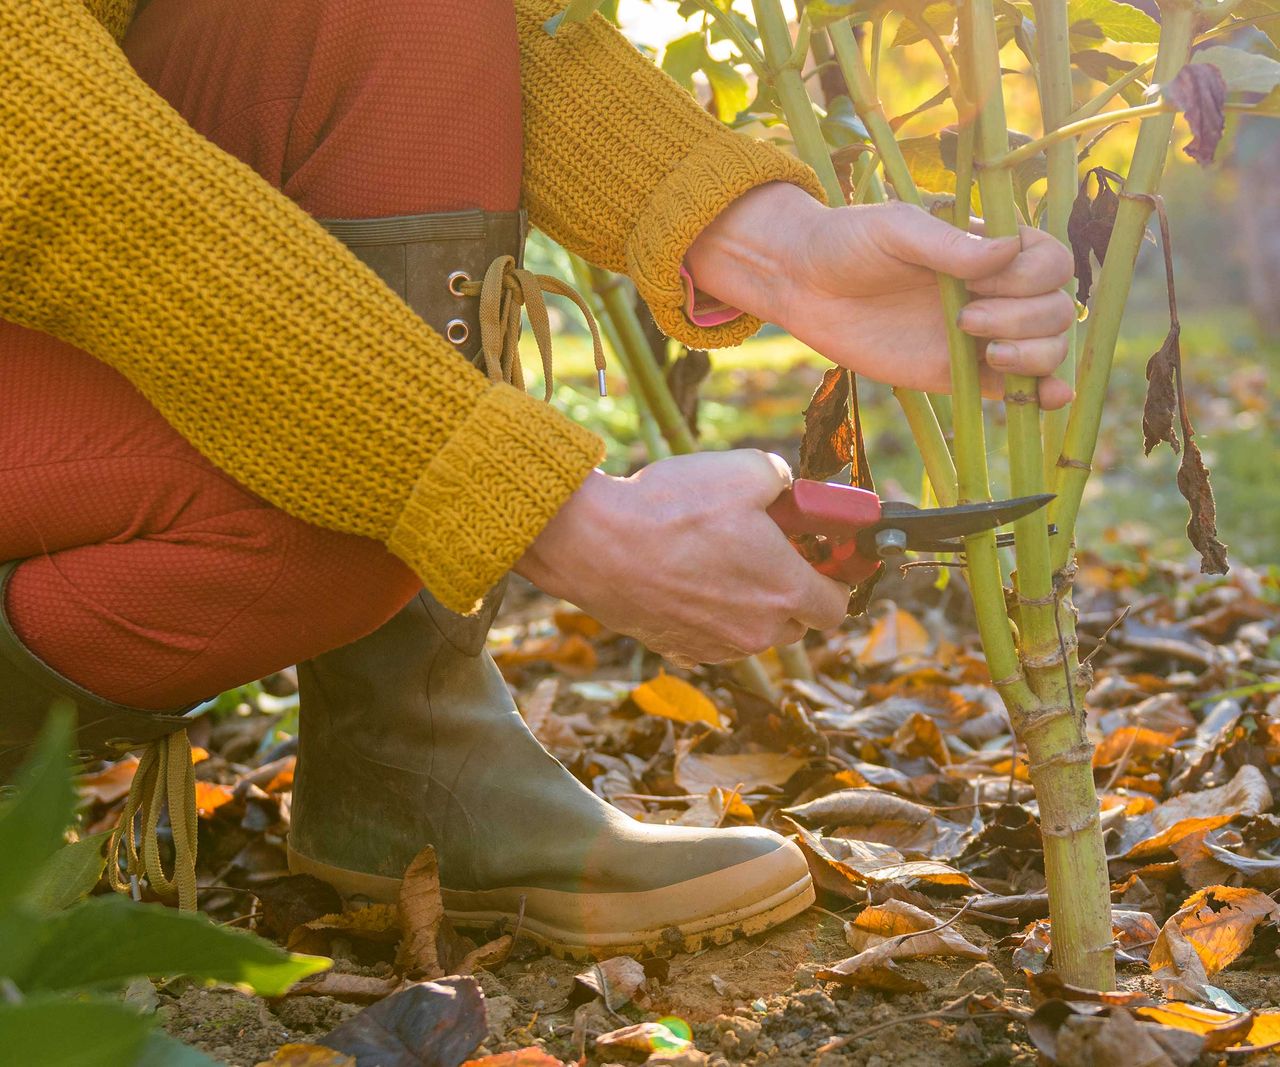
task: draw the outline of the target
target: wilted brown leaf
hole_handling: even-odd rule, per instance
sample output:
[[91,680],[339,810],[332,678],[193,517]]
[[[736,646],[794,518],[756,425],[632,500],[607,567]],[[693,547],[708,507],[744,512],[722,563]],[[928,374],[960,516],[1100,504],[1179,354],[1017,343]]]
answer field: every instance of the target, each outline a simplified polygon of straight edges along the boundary
[[[1110,183],[1122,184],[1120,177],[1100,166],[1087,172],[1082,180],[1068,220],[1068,237],[1075,260],[1075,273],[1078,283],[1078,301],[1087,305],[1092,285],[1092,268],[1090,253],[1095,256],[1100,264],[1104,261],[1120,200]],[[1089,196],[1089,178],[1096,180],[1098,191],[1095,198]]]
[[1177,454],[1181,449],[1175,427],[1175,416],[1179,407],[1181,365],[1180,342],[1180,326],[1173,324],[1160,348],[1148,361],[1146,371],[1148,386],[1144,406],[1142,423],[1144,438],[1144,451],[1148,456],[1159,443],[1167,442]]
[[1201,573],[1226,574],[1229,568],[1226,545],[1217,538],[1216,507],[1208,472],[1198,446],[1190,435],[1185,435],[1182,459],[1177,474],[1178,488],[1190,507],[1190,517],[1186,530],[1188,539],[1201,555]]
[[575,977],[575,982],[592,996],[602,997],[614,1009],[627,1003],[646,980],[646,975],[643,965],[630,956],[618,956],[596,963]]
[[1039,1007],[1027,1027],[1033,1041],[1049,1062],[1059,1067],[1189,1067],[1203,1049],[1203,1038],[1191,1033],[1137,1022],[1125,1007],[1067,1003],[1056,1000],[1046,1002]]
[[1184,148],[1185,153],[1202,165],[1212,162],[1225,126],[1225,109],[1227,86],[1221,71],[1211,63],[1196,62],[1186,65],[1162,90],[1162,94],[1180,110],[1184,112],[1194,138]]
[[927,989],[928,985],[910,976],[895,964],[894,942],[887,941],[827,967],[820,968],[814,975],[820,980],[888,992],[918,992]]
[[343,906],[341,895],[329,884],[309,875],[290,875],[268,880],[254,887],[253,892],[258,899],[259,918],[257,932],[287,942],[295,928],[308,922],[341,913]]
[[858,952],[890,942],[892,958],[901,959],[937,956],[953,956],[981,960],[988,959],[986,950],[970,942],[952,926],[937,930],[941,920],[907,902],[891,899],[881,904],[867,907],[844,926],[846,942]]
[[457,934],[445,914],[440,885],[438,861],[433,847],[427,846],[418,854],[405,872],[399,895],[399,920],[403,935],[400,941],[396,961],[399,972],[414,978],[434,979],[453,973],[470,948]]
[[730,754],[703,754],[694,749],[687,749],[677,754],[674,767],[674,778],[677,784],[689,794],[704,794],[717,787],[727,790],[741,789],[749,792],[765,787],[780,787],[808,762],[806,759],[773,752]]
[[926,823],[935,817],[929,808],[884,791],[872,788],[856,788],[837,791],[804,804],[784,809],[785,812],[809,826],[856,825],[872,825],[890,823],[902,823],[913,827]]
[[856,385],[852,373],[842,368],[834,368],[826,371],[804,414],[804,433],[801,441],[798,470],[798,477],[820,480],[832,479],[847,465],[852,464],[852,484],[865,488],[872,488],[862,440],[857,405]]
[[290,997],[307,996],[324,996],[350,1003],[371,1003],[389,996],[402,985],[402,980],[394,976],[388,977],[343,973],[329,971],[294,984],[286,995]]
[[1210,978],[1238,958],[1251,945],[1256,927],[1280,914],[1280,906],[1265,894],[1249,888],[1214,886],[1195,892],[1166,922],[1151,951],[1150,964],[1154,973],[1167,969],[1182,970],[1187,962],[1185,953],[1179,953],[1178,937],[1183,938],[1195,951],[1203,967],[1205,976]]
[[1174,841],[1197,831],[1214,829],[1241,815],[1255,815],[1271,808],[1272,797],[1260,770],[1246,763],[1230,782],[1217,788],[1177,796],[1159,806],[1149,813],[1131,820],[1124,828],[1120,845],[1121,852],[1128,858],[1139,858],[1156,855],[1169,848]]
[[401,932],[397,909],[391,905],[376,904],[367,907],[322,916],[296,926],[285,943],[290,950],[311,954],[327,955],[331,953],[331,941],[336,937],[384,945],[395,944],[400,940]]
[[713,702],[694,686],[677,677],[661,672],[656,677],[641,684],[632,691],[631,698],[645,713],[684,723],[703,723],[717,730],[721,725],[720,713]]

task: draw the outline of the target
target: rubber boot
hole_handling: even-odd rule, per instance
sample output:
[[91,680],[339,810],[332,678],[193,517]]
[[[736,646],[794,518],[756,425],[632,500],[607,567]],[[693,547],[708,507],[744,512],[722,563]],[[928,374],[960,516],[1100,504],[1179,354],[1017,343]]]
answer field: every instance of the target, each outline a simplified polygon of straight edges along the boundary
[[703,829],[638,823],[593,794],[540,745],[521,719],[499,670],[482,646],[495,604],[480,618],[459,619],[423,593],[384,627],[359,642],[312,660],[300,669],[301,701],[300,747],[294,788],[289,853],[291,870],[319,876],[345,894],[395,901],[402,873],[428,843],[437,850],[446,912],[460,926],[488,925],[502,920],[559,953],[574,956],[681,951],[763,930],[805,910],[815,899],[805,859],[795,844],[759,828]]
[[[503,920],[556,951],[574,956],[680,950],[765,929],[806,909],[815,899],[805,860],[796,846],[764,829],[702,829],[646,825],[627,817],[587,789],[547,752],[527,729],[483,644],[501,595],[499,590],[476,617],[461,618],[423,592],[380,631],[300,666],[301,712],[289,853],[291,870],[316,875],[346,894],[393,902],[406,867],[427,844],[437,851],[447,912],[459,925],[486,925]],[[525,216],[472,211],[401,218],[321,221],[418,314],[472,360],[480,356],[478,302],[460,292],[459,284],[484,277],[489,264],[502,255],[522,261]]]
[[64,701],[75,705],[78,714],[77,749],[71,756],[80,762],[92,758],[118,759],[126,752],[185,728],[207,705],[169,714],[127,707],[101,699],[53,670],[26,648],[10,624],[5,607],[5,589],[17,562],[0,565],[0,784],[8,781],[27,756],[55,702]]

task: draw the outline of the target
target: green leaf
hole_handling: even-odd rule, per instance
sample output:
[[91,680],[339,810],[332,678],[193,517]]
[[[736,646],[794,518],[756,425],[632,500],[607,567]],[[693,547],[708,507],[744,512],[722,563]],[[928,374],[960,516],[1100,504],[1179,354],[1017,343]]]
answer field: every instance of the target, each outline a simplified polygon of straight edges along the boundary
[[1194,53],[1192,62],[1210,64],[1217,67],[1223,76],[1229,93],[1246,92],[1269,93],[1280,84],[1280,62],[1265,55],[1227,46],[1220,45],[1201,49]]
[[923,41],[924,37],[917,24],[917,19],[921,19],[940,36],[945,38],[953,32],[955,25],[957,8],[955,2],[933,2],[924,7],[923,11],[913,17],[904,17],[898,27],[890,47],[901,47]]
[[584,22],[600,7],[604,0],[569,0],[568,6],[562,11],[551,17],[544,25],[544,30],[553,37],[564,23]]
[[68,752],[72,749],[74,713],[68,704],[55,708],[50,714],[30,761],[21,768],[16,779],[17,796],[0,808],[0,910],[34,883],[42,866],[63,844],[63,833],[74,819],[76,801]]
[[[1143,11],[1119,0],[1068,0],[1068,20],[1073,37],[1102,38],[1116,42],[1153,44],[1159,42],[1159,25]],[[1090,47],[1085,41],[1079,47]],[[1073,51],[1077,47],[1073,39]]]
[[6,1063],[44,1067],[134,1067],[153,1024],[151,1019],[138,1014],[121,1004],[106,1000],[45,997],[13,1004],[0,1004],[0,1048]]
[[814,27],[822,27],[846,18],[851,18],[855,21],[864,21],[871,16],[874,10],[878,5],[867,0],[809,0],[805,8]]
[[100,879],[106,863],[106,847],[111,835],[109,830],[61,847],[40,869],[26,895],[26,900],[40,912],[46,914],[62,911],[86,897]]
[[139,904],[116,895],[93,898],[61,914],[45,918],[31,934],[41,947],[22,972],[11,976],[23,990],[62,990],[120,983],[134,976],[188,975],[194,978],[245,984],[264,996],[279,996],[300,979],[332,965],[328,959],[289,953],[250,933],[214,925],[202,914],[180,912],[157,905]]
[[870,141],[869,132],[857,116],[851,99],[845,94],[833,99],[829,104],[825,115],[820,123],[824,137],[830,146],[837,148],[856,143],[864,143]]
[[702,32],[696,32],[671,41],[666,47],[661,66],[666,73],[685,88],[692,90],[694,73],[701,69],[709,61],[705,37]]
[[133,1063],[133,1067],[224,1067],[221,1063],[211,1058],[201,1051],[156,1029],[148,1036],[140,1054]]
[[1265,17],[1280,15],[1280,0],[1243,0],[1232,12],[1233,18],[1242,20],[1259,19],[1256,25],[1258,30],[1267,35],[1273,44],[1280,48],[1280,17]]
[[955,174],[944,164],[939,136],[908,137],[900,142],[900,147],[911,175],[919,189],[937,193],[955,194]]
[[703,68],[712,91],[714,107],[718,118],[724,122],[731,122],[747,106],[750,94],[750,88],[745,76],[729,62],[713,61]]

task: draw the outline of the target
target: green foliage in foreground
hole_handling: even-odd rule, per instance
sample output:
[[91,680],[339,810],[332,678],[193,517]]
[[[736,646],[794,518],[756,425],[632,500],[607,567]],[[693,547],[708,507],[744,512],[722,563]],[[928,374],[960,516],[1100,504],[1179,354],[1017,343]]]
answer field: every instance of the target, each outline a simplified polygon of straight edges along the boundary
[[131,978],[177,976],[245,985],[264,995],[280,995],[301,978],[328,967],[329,960],[288,953],[251,934],[214,925],[204,916],[114,897],[87,898],[105,868],[105,835],[97,835],[66,846],[63,835],[75,816],[76,800],[67,753],[72,746],[72,715],[66,708],[52,714],[33,758],[19,774],[16,797],[0,807],[0,1047],[9,1063],[39,1063],[45,1067],[208,1067],[215,1061],[155,1030],[154,1020],[125,1005],[119,993]]

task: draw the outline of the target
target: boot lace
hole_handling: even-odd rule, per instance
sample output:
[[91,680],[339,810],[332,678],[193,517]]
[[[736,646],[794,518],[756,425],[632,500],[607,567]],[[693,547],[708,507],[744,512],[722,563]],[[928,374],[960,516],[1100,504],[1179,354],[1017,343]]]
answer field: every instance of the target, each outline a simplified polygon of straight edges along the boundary
[[545,383],[544,400],[551,401],[553,388],[552,344],[550,323],[544,294],[560,295],[570,299],[580,310],[590,330],[600,395],[606,395],[604,354],[596,320],[585,300],[572,286],[552,276],[536,274],[517,266],[514,256],[501,256],[491,263],[482,281],[463,282],[457,289],[462,295],[479,296],[479,317],[482,351],[487,374],[495,381],[505,381],[524,390],[525,383],[518,345],[522,307],[526,310],[542,362]]

